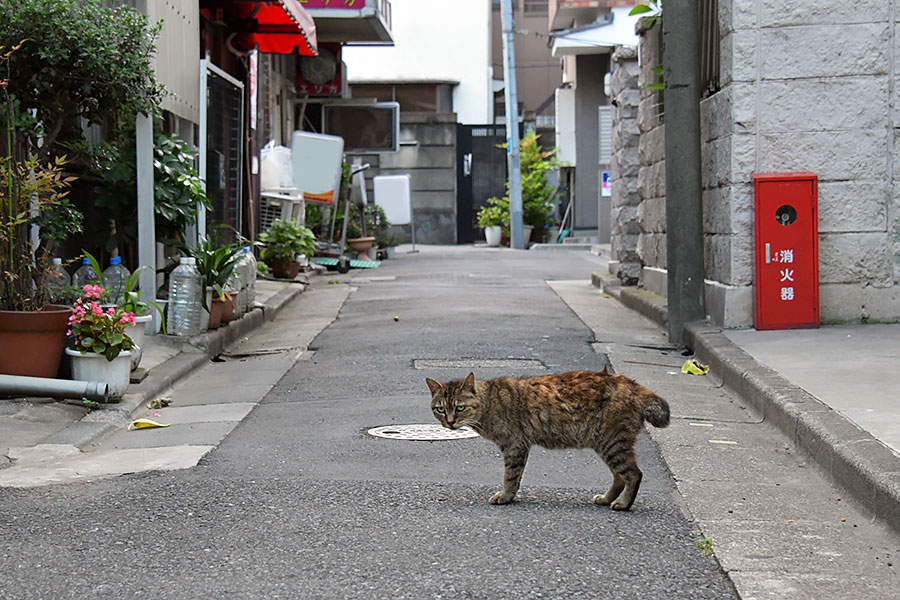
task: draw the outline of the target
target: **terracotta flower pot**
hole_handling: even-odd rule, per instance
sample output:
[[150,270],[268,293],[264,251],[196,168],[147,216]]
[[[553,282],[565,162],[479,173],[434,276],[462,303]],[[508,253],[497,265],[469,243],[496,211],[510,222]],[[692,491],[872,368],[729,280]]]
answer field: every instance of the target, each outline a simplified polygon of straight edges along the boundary
[[362,238],[353,238],[346,240],[347,245],[354,251],[357,252],[357,259],[362,260],[369,260],[368,251],[372,246],[375,240],[375,237],[364,237]]
[[210,313],[208,327],[210,329],[216,329],[220,326],[222,314],[224,310],[224,305],[226,304],[226,300],[221,299],[215,294],[210,304]]
[[233,320],[235,311],[234,298],[230,293],[226,292],[221,315],[221,324],[226,324]]
[[273,275],[277,278],[293,279],[298,275],[300,267],[299,263],[296,261],[288,261],[274,260],[268,265],[271,267]]
[[40,377],[55,377],[59,368],[60,360],[64,350],[68,318],[72,311],[72,307],[56,305],[46,305],[42,311],[0,311],[0,348],[4,348],[0,355],[0,373],[4,374]]

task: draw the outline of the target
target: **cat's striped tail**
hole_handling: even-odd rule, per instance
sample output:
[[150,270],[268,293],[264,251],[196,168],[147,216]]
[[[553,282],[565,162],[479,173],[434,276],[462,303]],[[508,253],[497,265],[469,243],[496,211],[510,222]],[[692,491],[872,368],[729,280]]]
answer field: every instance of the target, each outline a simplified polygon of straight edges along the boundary
[[645,388],[641,392],[641,399],[643,410],[644,419],[652,425],[660,428],[668,426],[670,421],[670,412],[668,403],[662,398]]

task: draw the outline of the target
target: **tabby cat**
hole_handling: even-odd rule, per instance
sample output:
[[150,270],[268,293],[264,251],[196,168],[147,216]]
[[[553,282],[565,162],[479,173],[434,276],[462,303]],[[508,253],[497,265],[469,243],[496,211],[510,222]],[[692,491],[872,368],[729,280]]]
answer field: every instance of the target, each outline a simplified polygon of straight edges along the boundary
[[517,493],[531,445],[539,445],[550,449],[571,448],[593,448],[612,471],[613,481],[608,491],[593,498],[596,504],[609,505],[615,510],[628,510],[634,502],[642,477],[634,457],[634,444],[645,420],[659,428],[669,424],[669,408],[666,401],[627,377],[609,373],[605,367],[602,372],[572,372],[533,377],[477,380],[471,372],[465,379],[441,383],[426,377],[432,396],[431,409],[443,426],[452,429],[468,426],[498,445],[504,457],[505,469],[503,489],[491,498],[491,504],[511,503]]

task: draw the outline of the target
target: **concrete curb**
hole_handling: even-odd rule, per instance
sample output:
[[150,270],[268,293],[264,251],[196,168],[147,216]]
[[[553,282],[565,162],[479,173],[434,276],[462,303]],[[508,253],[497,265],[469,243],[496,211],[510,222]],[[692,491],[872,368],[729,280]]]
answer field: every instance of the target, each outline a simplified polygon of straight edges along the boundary
[[592,284],[596,287],[600,288],[606,293],[616,298],[625,306],[658,323],[664,328],[667,324],[667,314],[665,298],[641,288],[629,287],[623,287],[616,276],[595,272],[592,275]]
[[[725,384],[753,406],[771,423],[790,439],[793,446],[806,452],[833,481],[844,487],[868,509],[895,531],[900,532],[900,460],[882,443],[834,410],[772,369],[760,363],[726,337],[719,328],[704,322],[688,323],[685,328],[685,344],[722,379]],[[666,309],[664,297],[635,288],[617,288],[617,280],[595,273],[591,281],[627,306],[664,326]]]
[[900,460],[882,443],[837,412],[772,369],[761,364],[731,341],[717,328],[707,323],[689,323],[685,329],[686,345],[694,350],[697,357],[721,377],[727,386],[753,405],[771,423],[790,439],[793,445],[810,455],[832,480],[846,488],[867,508],[896,531],[900,532]]
[[270,298],[262,305],[245,314],[242,318],[218,329],[196,337],[183,344],[181,352],[150,370],[141,383],[129,385],[128,391],[117,404],[105,404],[103,410],[93,411],[46,439],[43,444],[69,444],[85,450],[100,437],[113,429],[131,421],[133,416],[151,399],[161,394],[223,352],[227,347],[267,322],[272,321],[288,304],[306,289],[300,285],[291,285],[281,290]]

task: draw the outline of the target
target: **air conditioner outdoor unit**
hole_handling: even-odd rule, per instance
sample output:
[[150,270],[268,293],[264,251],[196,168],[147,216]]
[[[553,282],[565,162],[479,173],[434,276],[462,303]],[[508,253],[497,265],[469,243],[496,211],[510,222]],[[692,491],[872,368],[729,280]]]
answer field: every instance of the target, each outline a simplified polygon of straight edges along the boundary
[[305,203],[303,194],[300,190],[287,191],[263,190],[261,196],[259,219],[259,231],[264,232],[268,230],[274,221],[278,219],[295,221],[298,225],[305,226]]

